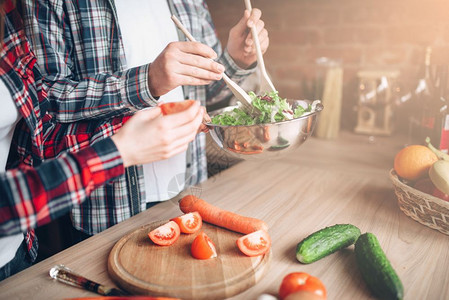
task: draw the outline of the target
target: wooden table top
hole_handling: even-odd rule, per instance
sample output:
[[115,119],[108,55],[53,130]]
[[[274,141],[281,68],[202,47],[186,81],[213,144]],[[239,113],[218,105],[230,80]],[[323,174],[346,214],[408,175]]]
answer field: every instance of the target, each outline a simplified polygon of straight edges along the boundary
[[[283,277],[291,272],[303,271],[320,278],[326,286],[329,299],[374,299],[363,283],[356,264],[352,246],[309,265],[303,265],[296,261],[295,249],[298,242],[311,233],[324,227],[340,223],[350,223],[359,227],[361,231],[374,233],[402,281],[406,299],[449,299],[449,236],[420,224],[406,216],[399,209],[388,174],[395,154],[402,146],[401,140],[394,137],[376,139],[371,144],[366,136],[354,135],[350,133],[342,133],[336,141],[311,138],[294,153],[286,158],[262,162],[244,161],[216,175],[200,185],[196,192],[201,193],[200,197],[220,207],[240,214],[263,219],[270,227],[269,231],[272,239],[272,260],[267,273],[259,283],[231,299],[255,299],[264,293],[276,296]],[[103,284],[115,286],[107,273],[107,261],[109,253],[116,242],[128,232],[154,221],[167,219],[181,214],[177,204],[178,197],[148,210],[66,250],[59,253],[0,283],[0,299],[54,299],[95,296],[95,294],[54,281],[48,275],[49,269],[56,264],[63,264],[90,279]]]

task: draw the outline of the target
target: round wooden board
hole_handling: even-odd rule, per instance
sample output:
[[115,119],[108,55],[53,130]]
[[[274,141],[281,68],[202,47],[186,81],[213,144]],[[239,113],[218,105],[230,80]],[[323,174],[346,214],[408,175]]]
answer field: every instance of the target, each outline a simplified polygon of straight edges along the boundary
[[111,250],[108,261],[108,271],[113,280],[122,288],[134,294],[139,294],[157,296],[174,297],[184,299],[223,299],[237,294],[251,287],[259,281],[266,272],[271,256],[271,249],[267,254],[257,257],[249,257],[241,253],[237,247],[236,240],[243,235],[204,222],[202,229],[212,240],[216,246],[218,257],[206,260],[199,260],[192,257],[190,253],[190,247],[197,233],[189,235],[182,234],[172,246],[157,246],[148,237],[149,232],[165,222],[156,222],[144,226],[122,237]]

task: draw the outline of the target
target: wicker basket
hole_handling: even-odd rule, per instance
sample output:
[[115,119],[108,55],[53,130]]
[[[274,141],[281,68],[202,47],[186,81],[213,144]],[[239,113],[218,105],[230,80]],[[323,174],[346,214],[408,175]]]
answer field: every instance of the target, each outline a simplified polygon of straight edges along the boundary
[[439,231],[445,234],[449,235],[449,202],[420,191],[411,187],[400,181],[395,171],[392,169],[390,172],[390,177],[393,183],[399,206],[402,211],[408,216],[422,224]]

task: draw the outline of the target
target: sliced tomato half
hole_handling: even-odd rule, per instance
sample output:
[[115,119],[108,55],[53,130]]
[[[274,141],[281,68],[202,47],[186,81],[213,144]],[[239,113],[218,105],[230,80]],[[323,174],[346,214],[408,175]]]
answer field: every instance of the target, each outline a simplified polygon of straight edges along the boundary
[[196,238],[194,240],[191,246],[191,253],[194,258],[199,259],[208,259],[217,257],[216,247],[212,241],[204,232],[200,232]]
[[202,226],[202,219],[199,213],[197,212],[192,212],[177,217],[172,219],[171,220],[177,223],[180,228],[180,232],[189,234],[197,232]]
[[237,245],[241,252],[248,256],[257,256],[262,255],[269,251],[271,244],[271,239],[267,231],[263,230],[259,230],[241,237],[237,241]]
[[185,110],[191,106],[196,101],[194,100],[183,100],[185,101],[175,102],[170,102],[161,104],[160,107],[163,115],[167,115],[171,114],[178,113]]
[[180,234],[180,229],[177,223],[173,221],[169,221],[169,222],[165,224],[160,226],[153,230],[148,234],[149,237],[155,244],[163,246],[167,246],[171,245],[179,238]]

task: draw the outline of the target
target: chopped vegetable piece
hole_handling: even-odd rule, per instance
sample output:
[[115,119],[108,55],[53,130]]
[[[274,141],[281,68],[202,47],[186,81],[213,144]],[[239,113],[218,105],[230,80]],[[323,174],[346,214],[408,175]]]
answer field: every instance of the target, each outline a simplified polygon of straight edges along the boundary
[[172,219],[171,220],[177,223],[180,228],[180,232],[189,234],[197,232],[202,226],[202,219],[199,213],[197,212],[192,212],[177,217]]
[[194,258],[199,259],[208,259],[217,257],[216,247],[215,246],[211,239],[203,232],[202,232],[198,234],[198,235],[194,240],[191,246],[191,253]]
[[167,246],[171,245],[179,238],[180,234],[180,229],[177,223],[173,221],[169,221],[169,222],[165,224],[160,226],[153,230],[148,234],[149,237],[155,244],[163,246]]
[[258,230],[258,231],[251,233],[241,237],[237,241],[237,245],[241,252],[248,256],[257,256],[262,255],[266,253],[270,250],[271,244],[271,239],[267,231],[263,230]]

